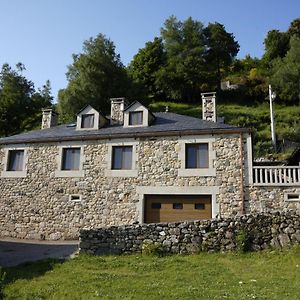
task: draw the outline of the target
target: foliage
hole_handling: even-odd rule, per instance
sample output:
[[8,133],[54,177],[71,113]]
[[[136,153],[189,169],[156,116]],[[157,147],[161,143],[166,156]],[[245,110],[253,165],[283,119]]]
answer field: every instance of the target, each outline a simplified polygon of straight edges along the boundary
[[2,299],[3,295],[4,282],[6,274],[2,269],[1,265],[0,267],[0,299]]
[[197,255],[183,256],[178,255],[161,257],[140,255],[112,256],[81,256],[63,263],[50,261],[27,264],[7,269],[6,284],[4,291],[4,299],[159,299],[279,299],[299,300],[300,288],[299,283],[300,279],[299,266],[300,252],[294,250],[282,252],[271,251],[265,252],[240,254],[234,253],[201,253]]
[[300,104],[300,38],[293,36],[290,41],[290,49],[286,55],[283,59],[279,59],[275,62],[273,74],[271,80],[275,87],[280,93],[279,95],[281,99],[284,99],[295,103],[297,99]]
[[205,30],[205,34],[207,39],[207,64],[213,71],[212,73],[216,79],[218,88],[220,87],[222,77],[221,74],[221,69],[225,69],[229,67],[233,61],[239,50],[239,45],[237,41],[235,41],[233,34],[226,32],[224,25],[217,23],[209,23]]
[[166,61],[166,57],[164,49],[161,38],[155,37],[153,42],[147,42],[144,48],[140,49],[133,59],[131,63],[128,68],[128,72],[133,79],[136,84],[145,88],[149,98],[159,99],[165,96],[158,86],[157,81],[157,74],[160,68],[164,67]]
[[250,251],[251,249],[251,238],[250,234],[246,230],[242,229],[240,230],[239,230],[235,237],[236,245],[238,252],[244,253]]
[[73,54],[73,63],[69,65],[67,73],[68,85],[65,89],[59,91],[58,98],[58,108],[61,120],[65,121],[69,121],[73,120],[78,111],[88,104],[92,105],[96,109],[108,113],[110,105],[109,98],[114,97],[127,96],[130,88],[130,83],[125,68],[121,62],[120,57],[115,51],[115,47],[112,41],[108,39],[102,34],[98,34],[95,38],[91,38],[83,43],[83,53],[79,54]]
[[19,63],[16,67],[17,70],[13,70],[8,64],[3,64],[0,74],[0,136],[6,136],[36,127],[40,122],[41,114],[40,112],[42,108],[51,106],[52,98],[50,84],[48,80],[43,88],[36,91],[34,88],[34,84],[23,76],[22,71],[26,70],[23,64]]
[[146,255],[150,255],[163,256],[166,252],[165,248],[161,243],[157,243],[157,242],[155,243],[143,243],[142,248],[142,253]]

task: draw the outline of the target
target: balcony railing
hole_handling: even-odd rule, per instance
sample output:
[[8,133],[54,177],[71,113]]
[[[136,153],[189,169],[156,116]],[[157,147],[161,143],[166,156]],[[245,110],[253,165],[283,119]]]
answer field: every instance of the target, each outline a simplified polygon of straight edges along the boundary
[[261,186],[300,186],[300,166],[253,166],[253,184]]

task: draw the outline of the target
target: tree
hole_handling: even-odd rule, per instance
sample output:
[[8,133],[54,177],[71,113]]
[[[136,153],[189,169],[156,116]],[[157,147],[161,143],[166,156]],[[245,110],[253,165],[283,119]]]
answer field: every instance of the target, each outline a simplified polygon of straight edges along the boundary
[[272,30],[268,32],[264,42],[265,47],[264,60],[268,63],[277,58],[283,58],[286,54],[289,48],[289,35],[285,32],[281,32],[278,30]]
[[224,25],[217,23],[210,23],[205,30],[205,34],[207,39],[207,62],[209,66],[213,69],[214,75],[217,81],[218,87],[220,87],[221,83],[221,70],[229,67],[233,61],[239,50],[239,45],[237,41],[235,41],[233,34],[226,32]]
[[66,74],[68,82],[68,86],[64,89],[59,91],[58,96],[58,109],[61,115],[61,120],[65,121],[69,121],[73,120],[76,114],[81,108],[87,104],[92,105],[95,109],[100,110],[106,113],[109,111],[109,98],[114,97],[127,96],[130,84],[127,74],[118,54],[116,55],[114,43],[101,34],[97,34],[96,38],[91,38],[83,43],[83,53],[79,54],[73,54],[73,63],[68,66],[68,70]]
[[297,99],[300,105],[300,39],[295,35],[291,37],[290,44],[290,49],[286,55],[283,59],[278,59],[274,65],[271,81],[275,88],[279,91],[279,95],[281,99],[287,100],[290,102],[296,102]]
[[201,86],[205,81],[206,74],[205,65],[205,57],[206,49],[205,44],[204,27],[202,23],[198,21],[195,21],[190,18],[183,22],[179,21],[173,16],[172,16],[166,20],[164,26],[161,30],[161,34],[166,54],[166,65],[157,72],[157,84],[165,93],[170,99],[191,102],[196,101],[200,98]]
[[[36,125],[37,116],[40,116],[40,112],[43,107],[51,105],[52,98],[49,91],[48,97],[35,91],[33,83],[25,78],[21,73],[26,69],[23,64],[20,63],[15,66],[17,70],[13,70],[8,64],[3,64],[0,74],[0,136],[6,136],[18,133],[24,130],[34,128]],[[41,121],[39,118],[39,125]],[[50,88],[50,83],[48,83],[48,84]]]
[[293,20],[290,24],[289,28],[287,32],[290,36],[291,38],[294,35],[296,35],[296,37],[300,38],[300,18],[296,18],[298,19]]
[[157,75],[160,68],[163,68],[166,62],[166,57],[163,44],[161,38],[155,37],[154,40],[146,43],[144,48],[140,49],[131,62],[128,68],[128,71],[134,82],[138,84],[143,86],[146,90],[149,97],[157,99],[163,99],[164,95],[158,86],[157,81]]

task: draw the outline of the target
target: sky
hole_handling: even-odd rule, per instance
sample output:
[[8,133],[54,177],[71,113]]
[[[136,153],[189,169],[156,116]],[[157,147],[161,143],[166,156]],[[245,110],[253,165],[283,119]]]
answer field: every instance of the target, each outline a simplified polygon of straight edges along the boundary
[[18,62],[22,62],[27,69],[22,74],[34,83],[36,88],[42,87],[46,80],[50,80],[54,97],[56,100],[58,90],[67,87],[66,75],[67,68],[72,62],[72,54],[82,52],[82,46],[84,41],[101,33],[112,40],[116,47],[116,52],[120,54],[122,62],[126,65],[130,62],[139,49],[144,47],[145,43],[160,35],[160,29],[168,17],[173,15],[182,21],[191,16],[195,20],[201,21],[206,27],[210,23],[218,22],[224,25],[227,32],[233,33],[240,46],[239,59],[248,54],[254,57],[261,57],[264,50],[263,40],[269,30],[276,29],[283,31],[287,30],[291,21],[300,17],[300,0],[294,0],[196,0],[75,0],[0,0],[0,65],[7,63],[14,67]]

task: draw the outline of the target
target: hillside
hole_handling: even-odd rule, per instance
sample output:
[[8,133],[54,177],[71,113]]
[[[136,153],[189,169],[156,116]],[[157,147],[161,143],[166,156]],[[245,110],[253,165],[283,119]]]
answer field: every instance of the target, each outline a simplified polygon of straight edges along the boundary
[[[254,106],[247,106],[236,104],[221,104],[217,105],[217,116],[225,118],[225,123],[253,129],[254,145],[255,157],[259,157],[263,156],[274,157],[278,159],[283,159],[289,155],[295,146],[295,143],[300,143],[300,106],[293,106],[275,105],[275,117],[276,133],[278,141],[278,150],[275,154],[271,141],[269,106],[267,102],[263,104]],[[192,105],[180,103],[168,102],[158,102],[150,104],[151,111],[164,111],[166,106],[168,106],[170,112],[172,112],[201,118],[202,114],[201,105]]]

